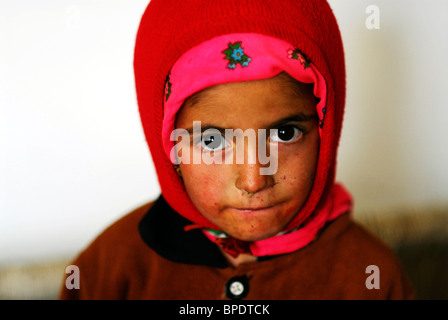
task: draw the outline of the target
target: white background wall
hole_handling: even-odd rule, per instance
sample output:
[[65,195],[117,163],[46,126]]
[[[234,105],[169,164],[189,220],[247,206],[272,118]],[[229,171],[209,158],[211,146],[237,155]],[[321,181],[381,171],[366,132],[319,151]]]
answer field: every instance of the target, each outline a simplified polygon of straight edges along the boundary
[[[448,204],[448,104],[446,95],[448,87],[448,18],[448,1],[442,0],[421,1],[417,0],[331,0],[331,4],[340,23],[346,51],[348,92],[345,124],[339,156],[339,179],[345,182],[355,196],[357,209],[362,212],[407,206],[443,206]],[[368,14],[364,14],[367,5],[375,4],[380,10],[380,30],[371,30],[363,27]]]
[[[72,256],[90,242],[102,229],[127,212],[157,196],[159,188],[140,124],[135,95],[132,64],[135,35],[141,15],[147,4],[148,0],[0,0],[0,266],[10,263]],[[448,18],[448,2],[444,0],[330,0],[339,21],[346,48],[348,89],[346,119],[340,148],[338,177],[354,194],[356,213],[412,206],[448,205],[448,109],[445,95],[448,91]],[[380,8],[380,30],[369,30],[365,27],[366,7],[372,3]]]

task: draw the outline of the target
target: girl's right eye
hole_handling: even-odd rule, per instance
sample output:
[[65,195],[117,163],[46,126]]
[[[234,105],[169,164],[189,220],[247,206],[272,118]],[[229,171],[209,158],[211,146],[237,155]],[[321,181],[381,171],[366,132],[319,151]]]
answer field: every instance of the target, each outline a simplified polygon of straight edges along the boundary
[[289,143],[294,142],[300,139],[300,138],[303,134],[303,131],[298,128],[297,126],[293,125],[284,125],[280,127],[272,134],[271,135],[270,140],[275,143]]
[[224,136],[218,131],[211,133],[203,133],[200,142],[201,149],[202,148],[208,151],[215,151],[225,149],[229,146],[229,144],[226,140]]

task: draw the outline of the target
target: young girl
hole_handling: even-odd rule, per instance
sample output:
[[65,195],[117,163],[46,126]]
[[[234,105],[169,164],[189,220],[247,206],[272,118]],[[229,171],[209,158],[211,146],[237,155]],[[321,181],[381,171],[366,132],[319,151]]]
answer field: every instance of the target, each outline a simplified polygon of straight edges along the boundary
[[80,289],[69,289],[64,286],[61,293],[63,299],[409,299],[416,296],[393,251],[351,220],[352,198],[342,185],[335,183],[336,158],[345,102],[345,67],[341,36],[333,13],[325,0],[218,1],[200,0],[169,1],[152,0],[142,18],[136,41],[134,66],[138,101],[143,126],[163,193],[157,200],[130,213],[103,232],[73,263],[80,270]]

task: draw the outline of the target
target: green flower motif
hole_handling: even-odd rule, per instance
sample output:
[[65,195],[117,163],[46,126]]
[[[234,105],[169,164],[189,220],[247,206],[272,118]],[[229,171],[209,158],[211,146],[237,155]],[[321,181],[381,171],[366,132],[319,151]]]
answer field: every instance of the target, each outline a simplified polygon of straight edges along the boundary
[[310,61],[299,49],[295,48],[296,49],[289,49],[287,53],[288,53],[288,58],[298,60],[303,64],[305,69],[309,67],[311,62]]
[[236,65],[239,64],[243,67],[244,67],[248,66],[251,60],[251,58],[244,53],[244,49],[241,47],[242,43],[241,41],[239,42],[231,43],[230,41],[228,44],[228,48],[227,48],[221,52],[225,55],[225,60],[229,60],[229,62],[227,66],[227,68],[231,69],[235,69]]
[[164,93],[165,97],[165,100],[168,101],[168,99],[171,94],[172,83],[170,81],[170,72],[169,72],[166,78],[165,83],[165,89]]
[[319,125],[321,129],[323,129],[324,121],[326,112],[326,108],[325,106],[322,110],[322,118],[319,122]]

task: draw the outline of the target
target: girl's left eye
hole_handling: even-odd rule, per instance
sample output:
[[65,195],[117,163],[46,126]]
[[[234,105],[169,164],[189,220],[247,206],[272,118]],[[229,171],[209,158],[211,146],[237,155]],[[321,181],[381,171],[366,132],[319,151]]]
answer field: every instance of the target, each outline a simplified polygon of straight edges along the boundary
[[225,149],[228,147],[228,143],[225,138],[221,133],[213,133],[211,134],[204,134],[201,138],[200,144],[202,148],[209,151]]
[[297,140],[302,136],[303,132],[297,127],[293,125],[286,125],[280,127],[273,132],[270,137],[270,141],[273,142],[288,143],[293,142]]

